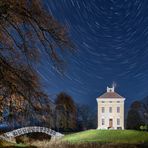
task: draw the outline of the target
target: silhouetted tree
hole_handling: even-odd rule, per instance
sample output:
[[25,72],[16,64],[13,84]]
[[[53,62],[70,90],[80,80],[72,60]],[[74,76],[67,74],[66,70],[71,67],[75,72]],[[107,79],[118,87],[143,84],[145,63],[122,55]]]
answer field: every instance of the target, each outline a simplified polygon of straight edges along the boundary
[[[73,50],[73,46],[68,36],[66,29],[61,25],[47,12],[43,6],[43,1],[37,0],[1,0],[0,3],[0,109],[1,117],[3,112],[4,108],[9,108],[10,117],[16,113],[16,109],[20,113],[18,110],[21,108],[24,112],[23,108],[31,110],[30,113],[32,113],[42,108],[42,102],[44,98],[45,102],[48,99],[41,88],[40,79],[37,74],[36,70],[32,66],[39,62],[44,52],[44,56],[48,55],[49,58],[57,70],[61,71],[63,66],[64,59],[61,57],[61,53]],[[11,101],[11,95],[17,96]],[[24,106],[19,107],[22,102]]]
[[93,129],[97,127],[97,117],[96,112],[95,112],[87,105],[82,105],[78,104],[77,107],[77,126],[78,130],[80,130]]
[[127,123],[126,128],[129,129],[137,129],[138,130],[143,123],[144,125],[144,123],[140,115],[139,110],[141,106],[141,103],[138,101],[134,101],[131,105],[131,106],[128,113],[127,119]]
[[148,96],[144,98],[143,101],[141,101],[144,112],[143,115],[144,115],[145,123],[146,124],[148,124]]
[[69,129],[75,129],[76,127],[76,106],[71,96],[70,96],[64,92],[61,92],[61,93],[57,95],[57,97],[55,101],[57,114],[57,123],[58,128]]

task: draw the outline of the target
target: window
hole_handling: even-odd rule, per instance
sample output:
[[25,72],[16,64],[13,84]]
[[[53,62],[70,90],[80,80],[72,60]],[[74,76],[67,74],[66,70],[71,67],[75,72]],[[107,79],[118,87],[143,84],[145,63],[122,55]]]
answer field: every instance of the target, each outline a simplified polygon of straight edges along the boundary
[[102,113],[106,112],[105,111],[105,108],[103,106],[102,108]]
[[105,101],[102,101],[102,103],[105,103]]
[[120,103],[120,101],[117,101],[117,103]]
[[105,125],[105,120],[106,119],[102,118],[102,125]]
[[112,113],[112,107],[109,107],[109,112]]
[[120,113],[120,107],[117,107],[117,113]]
[[117,118],[117,125],[120,125],[120,120],[121,119]]
[[117,127],[118,130],[122,130],[122,127]]
[[112,103],[112,101],[109,101],[109,103]]

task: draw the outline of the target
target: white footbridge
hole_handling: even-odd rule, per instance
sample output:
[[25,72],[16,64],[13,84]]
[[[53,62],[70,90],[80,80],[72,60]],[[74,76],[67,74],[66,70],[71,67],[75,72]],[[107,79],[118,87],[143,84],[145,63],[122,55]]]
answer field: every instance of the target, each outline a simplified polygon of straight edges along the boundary
[[64,135],[51,129],[45,127],[33,126],[29,126],[31,127],[26,127],[20,128],[9,132],[3,133],[5,134],[0,135],[0,139],[10,142],[15,142],[14,139],[15,137],[23,135],[29,133],[39,132],[40,133],[44,133],[51,136],[51,140],[54,139],[58,139],[64,136]]

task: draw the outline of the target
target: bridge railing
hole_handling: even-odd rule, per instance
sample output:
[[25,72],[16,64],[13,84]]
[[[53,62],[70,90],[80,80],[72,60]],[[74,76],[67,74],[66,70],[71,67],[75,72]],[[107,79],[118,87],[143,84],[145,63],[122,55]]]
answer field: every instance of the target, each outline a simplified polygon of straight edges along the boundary
[[31,127],[26,127],[20,128],[9,132],[3,133],[5,134],[0,135],[0,139],[5,140],[10,142],[11,140],[12,139],[18,136],[23,135],[29,133],[37,132],[42,133],[44,133],[51,136],[51,137],[55,139],[56,137],[56,139],[61,137],[64,136],[64,135],[60,133],[46,127],[34,126],[29,126]]

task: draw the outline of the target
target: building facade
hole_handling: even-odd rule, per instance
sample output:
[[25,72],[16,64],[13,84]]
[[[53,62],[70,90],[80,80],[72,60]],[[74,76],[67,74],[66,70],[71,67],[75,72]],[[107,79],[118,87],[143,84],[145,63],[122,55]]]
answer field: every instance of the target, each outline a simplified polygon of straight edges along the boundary
[[124,129],[124,104],[125,98],[121,96],[117,93],[115,92],[114,87],[111,88],[107,87],[107,91],[102,95],[96,99],[98,104],[98,129]]

